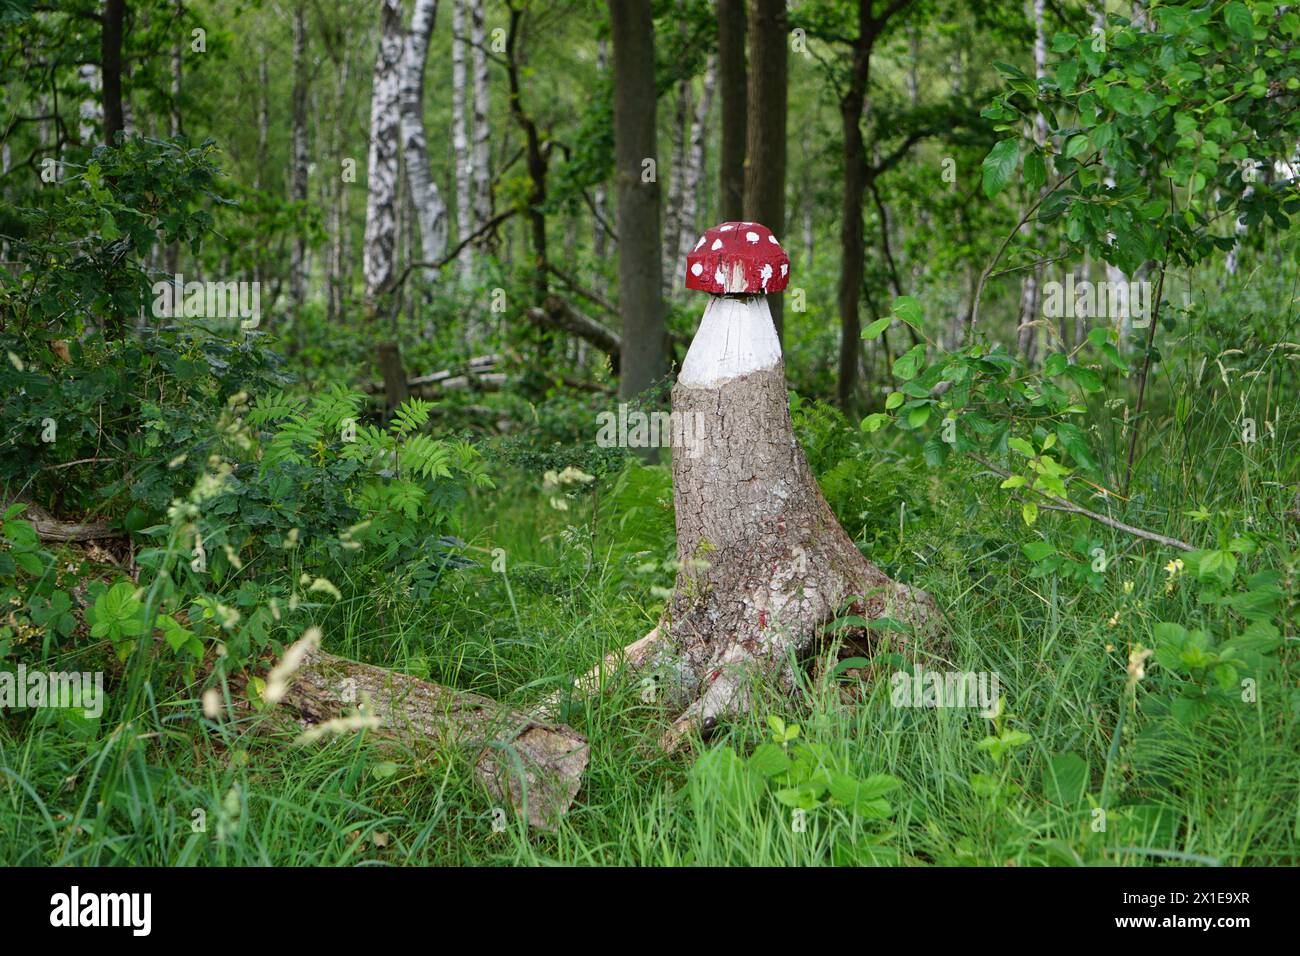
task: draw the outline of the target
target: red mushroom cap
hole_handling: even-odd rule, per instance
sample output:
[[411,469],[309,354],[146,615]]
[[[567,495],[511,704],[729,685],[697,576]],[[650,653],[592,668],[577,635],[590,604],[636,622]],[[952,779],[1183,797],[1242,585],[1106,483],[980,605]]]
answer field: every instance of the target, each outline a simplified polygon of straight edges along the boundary
[[740,294],[753,295],[781,291],[788,285],[789,259],[769,228],[754,222],[727,222],[706,231],[686,258],[685,288],[720,294]]

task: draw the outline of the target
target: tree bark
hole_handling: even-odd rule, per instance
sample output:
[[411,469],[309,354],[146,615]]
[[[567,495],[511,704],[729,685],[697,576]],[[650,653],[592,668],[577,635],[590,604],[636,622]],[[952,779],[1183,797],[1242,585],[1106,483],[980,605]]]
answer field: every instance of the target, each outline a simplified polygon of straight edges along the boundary
[[586,739],[566,725],[543,722],[480,695],[436,685],[411,676],[314,650],[307,655],[272,712],[290,714],[304,731],[342,717],[362,705],[362,714],[378,718],[377,734],[409,746],[428,746],[441,750],[452,748],[473,750],[476,775],[495,799],[508,801],[519,811],[526,805],[528,823],[549,830],[568,809],[579,790],[589,751]]
[[850,81],[840,100],[840,107],[843,143],[844,184],[841,212],[841,269],[837,293],[841,330],[837,398],[841,409],[849,410],[857,389],[861,330],[859,304],[864,274],[864,239],[863,208],[867,184],[867,157],[860,122],[864,106],[876,26],[870,16],[871,0],[858,0],[858,35],[853,45]]
[[[455,168],[456,190],[456,232],[458,241],[473,232],[474,212],[471,199],[472,168],[466,117],[467,68],[466,18],[465,0],[453,0],[452,15],[452,138]],[[458,259],[459,272],[462,280],[467,279],[472,268],[473,248],[467,244],[462,249]]]
[[717,70],[717,58],[711,55],[707,60],[701,93],[696,103],[691,130],[690,150],[687,158],[676,240],[676,256],[668,270],[674,288],[679,287],[684,279],[686,257],[699,236],[698,213],[700,184],[705,162],[705,154],[710,115]]
[[639,394],[665,373],[665,325],[661,283],[660,198],[657,173],[650,175],[645,161],[656,162],[656,98],[653,18],[649,0],[610,0],[614,63],[614,112],[619,254],[619,303],[622,320],[622,350],[619,396],[627,400]]
[[[793,687],[793,664],[810,651],[821,629],[845,609],[870,621],[887,616],[912,627],[899,643],[920,645],[935,617],[935,604],[925,592],[893,581],[862,555],[840,526],[821,493],[793,431],[780,347],[764,296],[712,296],[673,391],[673,417],[683,423],[676,434],[672,468],[679,571],[675,591],[656,630],[624,651],[630,667],[652,675],[671,711],[681,711],[662,743],[671,750],[690,729],[707,732],[718,720],[746,709],[754,681],[779,680],[787,689]],[[583,678],[578,688],[590,690],[591,679]]]
[[446,248],[448,231],[446,206],[430,173],[428,151],[423,114],[423,102],[426,62],[431,35],[436,22],[437,0],[416,0],[412,23],[404,43],[399,96],[402,149],[412,202],[418,223],[422,258],[428,261],[440,257]]
[[[290,201],[305,205],[308,191],[307,99],[308,95],[307,33],[307,11],[305,2],[299,2],[293,13],[293,67],[291,144],[292,154]],[[295,319],[295,327],[299,327],[297,317],[306,299],[306,237],[300,229],[295,236],[290,271],[290,297]]]
[[[1041,315],[1043,269],[1037,265],[1027,271],[1022,283],[1017,345],[1020,356],[1030,365],[1035,361],[1039,328],[1037,324]],[[1036,81],[1040,82],[1045,78],[1046,50],[1047,44],[1044,26],[1044,0],[1032,0],[1032,15],[1035,28],[1034,57]],[[1046,141],[1046,120],[1040,112],[1034,118],[1034,139],[1041,146]],[[1023,231],[1028,243],[1033,246],[1036,228],[1032,222],[1026,222]]]
[[472,139],[474,228],[481,228],[493,215],[489,116],[490,104],[490,91],[487,54],[485,48],[486,36],[483,0],[468,0],[470,24],[470,52],[473,78]]
[[104,121],[104,141],[110,146],[114,145],[116,134],[124,130],[124,123],[122,99],[122,49],[125,9],[125,0],[105,0],[102,12],[101,51],[101,77]]
[[[367,201],[363,263],[367,315],[373,325],[380,325],[388,319],[387,308],[391,283],[394,277],[397,232],[396,207],[398,176],[399,89],[403,47],[402,13],[400,0],[381,0],[381,31],[372,80]],[[401,366],[401,356],[394,325],[379,333],[376,357],[385,381],[393,386],[387,394],[390,409],[404,400],[406,375]],[[385,330],[389,337],[382,339]]]
[[719,218],[723,221],[740,220],[744,214],[745,155],[747,146],[747,91],[745,45],[745,29],[746,23],[745,0],[717,0],[718,44],[717,50],[720,100],[721,104],[719,173],[720,201]]
[[547,224],[544,209],[547,198],[547,157],[543,150],[540,132],[535,121],[523,107],[519,49],[520,29],[524,16],[524,8],[511,6],[505,49],[506,68],[509,87],[509,102],[512,115],[525,135],[525,160],[530,182],[526,219],[528,224],[533,264],[533,288],[535,300],[541,302],[548,293],[548,261]]
[[680,211],[685,183],[685,169],[687,162],[691,90],[691,78],[682,79],[677,85],[677,93],[673,117],[672,163],[664,218],[662,243],[663,261],[661,270],[664,298],[669,297],[673,289],[674,259],[680,241],[679,234],[681,218]]
[[[750,62],[747,108],[748,112],[744,194],[744,219],[766,225],[780,240],[785,237],[785,186],[787,151],[786,136],[788,85],[787,81],[789,40],[785,0],[750,0],[748,31]],[[778,338],[783,335],[783,295],[778,292],[767,296]]]
[[[592,206],[593,218],[593,252],[598,267],[606,259],[609,234],[605,224],[609,221],[607,206],[606,185],[602,182],[596,184],[593,190]],[[597,40],[596,60],[598,72],[603,75],[608,71],[608,45],[604,37]]]

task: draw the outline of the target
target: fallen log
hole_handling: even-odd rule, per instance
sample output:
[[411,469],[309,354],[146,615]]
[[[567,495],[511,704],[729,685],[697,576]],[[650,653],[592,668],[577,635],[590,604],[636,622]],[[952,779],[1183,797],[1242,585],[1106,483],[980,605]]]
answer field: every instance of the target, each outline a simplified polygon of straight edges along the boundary
[[[500,390],[506,380],[505,374],[494,371],[501,358],[498,354],[473,357],[463,366],[453,369],[446,369],[406,379],[405,386],[408,393],[422,397],[431,397],[443,391],[471,388],[488,391]],[[387,383],[368,382],[361,389],[368,394],[385,393]]]
[[110,538],[124,536],[122,529],[114,528],[109,521],[73,522],[56,519],[40,506],[27,501],[27,506],[19,517],[32,524],[40,540],[49,543],[68,543]]
[[581,786],[581,777],[588,760],[587,740],[566,725],[542,721],[484,696],[439,685],[373,665],[355,662],[311,648],[305,651],[295,671],[287,677],[273,707],[290,715],[303,730],[327,726],[361,705],[365,715],[379,719],[375,733],[410,746],[426,745],[441,748],[464,748],[477,752],[474,761],[476,774],[494,798],[504,800],[524,814],[531,825],[549,830],[568,809]]

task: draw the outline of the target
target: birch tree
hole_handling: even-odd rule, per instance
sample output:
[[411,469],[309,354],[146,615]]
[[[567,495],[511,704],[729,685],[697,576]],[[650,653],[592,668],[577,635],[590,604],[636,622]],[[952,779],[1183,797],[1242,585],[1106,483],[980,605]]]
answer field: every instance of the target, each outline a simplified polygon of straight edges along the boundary
[[705,156],[712,102],[717,76],[717,56],[711,54],[707,61],[700,96],[696,102],[691,128],[690,148],[686,159],[676,241],[676,257],[668,271],[675,289],[680,286],[684,277],[685,259],[697,239],[699,227],[698,221],[699,193],[705,162]]
[[[404,46],[401,0],[380,0],[380,35],[373,73],[371,96],[370,135],[367,170],[367,200],[364,239],[363,266],[367,313],[373,323],[384,320],[385,300],[395,276],[396,222],[396,203],[399,167],[400,92]],[[377,356],[390,406],[395,406],[407,397],[406,378],[393,325],[377,345]]]
[[[307,15],[305,2],[299,2],[293,12],[293,68],[291,150],[291,181],[290,198],[292,202],[306,204],[308,190],[307,100],[308,92],[307,37]],[[294,238],[289,280],[291,304],[295,312],[303,306],[306,293],[306,236],[300,228]]]
[[482,228],[492,216],[492,183],[489,116],[490,96],[485,19],[483,0],[467,0],[470,25],[470,50],[473,78],[472,129],[472,186],[475,229]]
[[[455,166],[456,193],[455,202],[457,240],[462,240],[472,232],[474,213],[471,204],[471,182],[472,174],[466,120],[467,58],[465,0],[453,0],[452,13],[452,136]],[[462,248],[458,258],[461,276],[466,278],[472,266],[472,249],[467,245]]]
[[[398,98],[399,103],[402,152],[419,230],[422,258],[427,261],[439,258],[446,249],[448,228],[446,206],[430,173],[423,114],[423,99],[426,61],[431,36],[436,20],[437,0],[416,0],[411,26],[402,49]],[[372,135],[375,120],[372,115]]]

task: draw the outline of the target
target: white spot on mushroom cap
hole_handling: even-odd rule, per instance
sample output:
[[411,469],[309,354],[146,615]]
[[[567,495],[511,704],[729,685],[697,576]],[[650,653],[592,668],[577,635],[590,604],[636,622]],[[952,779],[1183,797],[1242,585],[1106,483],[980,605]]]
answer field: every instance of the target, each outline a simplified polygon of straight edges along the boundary
[[761,273],[762,287],[765,292],[768,283],[772,277],[773,273],[772,265],[769,263],[764,263],[761,269]]
[[706,236],[701,236],[698,241],[694,247],[694,250],[698,250],[702,246],[703,246],[706,240]]
[[767,238],[770,243],[774,245],[779,245],[779,244],[775,236],[769,234]]
[[698,276],[702,273],[703,269],[701,263],[697,262],[691,266],[691,271],[693,275]]
[[784,277],[787,275],[789,266],[788,263],[781,263],[781,276]]
[[720,230],[724,232],[733,230],[735,228],[735,224],[731,223],[721,225]]
[[715,239],[710,248],[715,251],[721,248],[723,244],[721,239]]
[[758,234],[752,231],[748,231],[746,234],[746,240],[751,243],[756,243],[760,240]]
[[714,280],[719,287],[725,289],[726,285],[726,277],[722,269],[721,264],[715,269]]

